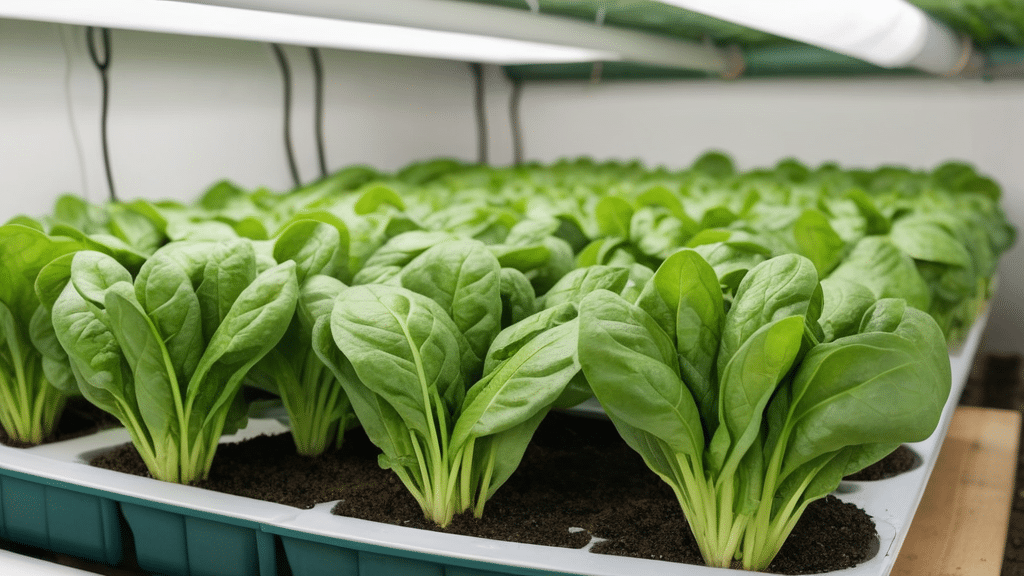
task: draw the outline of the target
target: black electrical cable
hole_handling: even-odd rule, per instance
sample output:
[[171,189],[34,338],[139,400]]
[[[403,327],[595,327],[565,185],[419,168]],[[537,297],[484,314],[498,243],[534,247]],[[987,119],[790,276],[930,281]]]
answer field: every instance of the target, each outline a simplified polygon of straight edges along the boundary
[[474,77],[475,95],[474,99],[477,125],[478,149],[478,162],[481,164],[487,164],[489,160],[488,155],[488,135],[485,105],[485,90],[482,65],[478,63],[471,63],[470,67]]
[[322,62],[319,49],[311,46],[309,50],[312,66],[314,86],[314,116],[316,140],[320,174],[321,178],[327,177],[327,166],[325,154],[324,123],[324,79]]
[[292,179],[295,187],[298,187],[301,183],[292,145],[291,132],[291,74],[286,55],[280,45],[273,43],[271,45],[282,73],[283,85],[284,113],[284,142],[286,154]]
[[[98,29],[91,27],[86,27],[86,34],[87,46],[90,58],[99,72],[101,83],[101,116],[100,120],[101,144],[110,201],[118,201],[115,189],[111,169],[107,130],[109,106],[109,67],[111,59],[111,49],[110,30],[106,28]],[[99,40],[102,59],[97,51],[97,30],[100,32]]]
[[513,165],[517,166],[522,164],[524,156],[524,146],[522,134],[521,115],[521,105],[523,86],[523,80],[514,77],[511,81],[511,90],[509,104],[509,119],[512,143]]

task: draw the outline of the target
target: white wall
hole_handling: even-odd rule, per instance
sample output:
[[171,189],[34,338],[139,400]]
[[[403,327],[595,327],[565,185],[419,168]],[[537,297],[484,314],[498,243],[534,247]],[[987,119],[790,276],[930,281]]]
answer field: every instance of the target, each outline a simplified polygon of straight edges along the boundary
[[[109,135],[112,169],[118,196],[189,199],[220,178],[229,178],[246,187],[290,188],[291,182],[283,142],[283,103],[281,75],[270,47],[259,43],[113,30],[111,43]],[[49,210],[58,193],[78,192],[95,201],[107,198],[99,131],[100,79],[87,53],[84,28],[0,19],[0,222],[18,213],[41,214]],[[476,138],[472,76],[466,64],[413,58],[324,50],[326,156],[329,170],[359,162],[390,170],[412,161],[440,155],[476,159]],[[314,180],[319,174],[314,141],[312,68],[305,48],[287,47],[293,78],[293,140],[302,181]]]
[[[527,83],[523,93],[522,114],[526,158],[544,160],[583,154],[604,158],[640,158],[648,163],[682,167],[712,147],[730,152],[743,168],[765,165],[791,155],[811,163],[834,159],[847,166],[877,166],[888,162],[928,168],[950,158],[969,160],[1004,184],[1007,210],[1015,224],[1024,229],[1024,130],[1024,82],[965,82],[925,79],[856,79],[835,81],[801,80]],[[110,147],[115,183],[121,197],[191,198],[216,180],[227,177],[246,187],[289,188],[290,182],[282,141],[282,92],[280,74],[269,47],[257,43],[120,31],[112,32]],[[18,213],[44,214],[60,192],[78,192],[95,201],[107,197],[99,141],[99,80],[86,52],[84,28],[0,19],[0,222]],[[476,144],[472,77],[466,64],[410,58],[324,50],[328,169],[360,162],[391,170],[411,161],[443,155],[475,160]],[[989,351],[1024,353],[1024,241],[1002,259],[1002,288],[992,305],[992,317],[984,346]],[[310,65],[304,48],[288,47],[294,78],[293,138],[303,181],[316,178]],[[497,165],[511,161],[508,123],[509,83],[493,68],[487,69],[490,160]]]
[[[832,160],[849,167],[874,167],[892,162],[927,169],[949,159],[966,160],[1004,185],[1004,205],[1012,222],[1024,232],[1024,80],[995,82],[888,78],[882,79],[613,82],[596,83],[529,82],[523,92],[522,117],[526,158],[547,161],[563,156],[590,155],[599,158],[639,158],[650,164],[683,167],[709,148],[730,152],[742,169],[772,164],[789,155],[812,164]],[[1000,290],[991,305],[992,314],[982,347],[989,352],[1024,354],[1024,239],[1002,258]]]

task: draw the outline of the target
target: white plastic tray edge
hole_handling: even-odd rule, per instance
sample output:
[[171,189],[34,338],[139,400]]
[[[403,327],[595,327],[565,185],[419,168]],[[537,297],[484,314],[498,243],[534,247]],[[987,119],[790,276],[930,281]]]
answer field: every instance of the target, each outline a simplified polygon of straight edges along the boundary
[[[230,495],[194,487],[175,484],[94,467],[87,464],[92,455],[131,441],[124,429],[113,429],[77,439],[25,449],[17,449],[0,446],[0,468],[45,479],[58,481],[121,496],[227,516],[260,524],[284,520],[295,516],[300,509],[279,504]],[[288,431],[278,421],[271,419],[250,419],[249,427],[235,434],[224,436],[221,443],[234,442],[262,434],[275,434]]]
[[[409,551],[475,560],[485,556],[497,564],[540,569],[590,576],[631,576],[639,572],[649,576],[736,574],[749,573],[743,571],[687,565],[651,560],[592,554],[579,550],[502,542],[412,529],[331,515],[329,502],[303,512],[290,521],[277,524],[282,528],[366,544],[384,545]],[[909,445],[923,461],[919,467],[895,478],[876,482],[844,482],[837,491],[842,500],[858,505],[876,521],[881,547],[879,553],[872,559],[852,568],[828,573],[837,576],[888,576],[922,496],[970,371],[987,319],[987,312],[978,318],[962,346],[951,355],[952,388],[936,430],[927,440]],[[576,412],[593,413],[594,402]]]
[[[591,576],[631,576],[640,573],[651,576],[705,576],[748,573],[743,571],[688,565],[652,560],[593,554],[581,550],[505,542],[427,531],[331,515],[332,503],[324,503],[307,510],[143,478],[91,467],[85,464],[87,454],[129,441],[124,430],[111,430],[87,437],[23,450],[0,446],[0,468],[130,497],[258,523],[283,530],[425,554],[525,568]],[[928,481],[966,381],[987,320],[987,312],[976,321],[962,347],[950,355],[953,387],[937,428],[927,440],[909,445],[923,461],[919,467],[895,478],[877,482],[844,482],[836,492],[843,500],[858,505],[875,519],[882,548],[874,558],[850,569],[828,572],[836,576],[887,576],[891,570]],[[261,434],[287,431],[279,421],[253,418],[249,427],[235,435],[224,437],[226,443]]]

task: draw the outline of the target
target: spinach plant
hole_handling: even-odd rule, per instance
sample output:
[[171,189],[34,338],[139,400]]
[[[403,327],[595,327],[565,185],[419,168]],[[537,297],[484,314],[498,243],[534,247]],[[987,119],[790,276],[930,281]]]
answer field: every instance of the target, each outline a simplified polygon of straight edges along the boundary
[[[772,560],[808,504],[835,489],[842,477],[876,461],[903,442],[926,439],[936,425],[950,388],[949,362],[941,330],[928,315],[895,299],[882,299],[863,312],[855,332],[847,335],[849,310],[862,309],[859,296],[825,306],[814,263],[797,255],[775,257],[751,268],[740,283],[728,309],[715,271],[695,251],[683,250],[668,258],[634,304],[608,291],[594,291],[582,300],[579,316],[579,356],[583,373],[622,437],[674,491],[708,566],[729,567],[735,558],[747,569],[762,570]],[[823,308],[829,309],[833,341],[821,343],[825,335],[818,322]]]
[[38,444],[51,434],[69,396],[76,392],[74,383],[64,365],[61,348],[53,345],[55,336],[47,307],[43,306],[34,289],[35,280],[40,270],[53,260],[80,249],[80,245],[71,239],[47,236],[38,224],[23,217],[18,222],[0,226],[0,425],[12,440],[29,444]]
[[289,261],[260,272],[251,242],[239,241],[216,243],[171,243],[156,251],[143,265],[136,278],[110,256],[88,250],[75,254],[71,263],[70,280],[53,305],[53,322],[59,342],[68,354],[79,389],[89,401],[119,418],[154,478],[186,484],[206,477],[221,433],[244,422],[245,408],[238,393],[245,375],[282,337],[294,313],[298,292],[294,262]]
[[[420,505],[426,517],[445,527],[455,514],[472,508],[478,517],[483,514],[484,504],[515,470],[535,429],[579,369],[576,353],[575,309],[568,315],[532,315],[492,338],[501,343],[501,357],[479,353],[479,345],[465,335],[481,325],[481,315],[472,301],[463,302],[458,320],[433,299],[401,286],[371,284],[351,287],[338,294],[329,326],[318,324],[313,335],[315,349],[338,376],[368,437],[382,450],[380,465],[393,470]],[[533,329],[522,330],[524,323],[531,323]],[[492,280],[501,278],[495,268]]]
[[329,322],[334,301],[345,286],[337,277],[343,275],[347,264],[347,247],[343,246],[342,235],[335,226],[311,220],[300,220],[285,228],[274,242],[273,253],[276,262],[295,262],[299,294],[294,316],[283,338],[254,368],[247,381],[279,395],[289,417],[292,436],[299,454],[310,456],[319,455],[332,446],[341,447],[345,431],[357,424],[350,404],[338,379],[320,360],[313,348],[312,335],[317,324]]

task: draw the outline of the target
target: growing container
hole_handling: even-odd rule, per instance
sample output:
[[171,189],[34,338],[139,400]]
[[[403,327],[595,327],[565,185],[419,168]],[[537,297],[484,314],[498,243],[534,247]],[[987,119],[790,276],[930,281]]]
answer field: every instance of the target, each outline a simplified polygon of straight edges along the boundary
[[[138,477],[86,465],[94,455],[129,441],[124,430],[108,430],[87,437],[28,449],[0,448],[0,537],[109,564],[118,564],[125,553],[121,530],[126,526],[131,532],[141,568],[170,576],[245,575],[276,576],[284,563],[294,576],[341,575],[345,576],[424,575],[434,576],[575,574],[599,576],[676,575],[710,576],[738,571],[589,553],[586,548],[580,550],[504,542],[403,527],[332,515],[333,501],[307,510]],[[844,481],[835,493],[839,498],[863,508],[875,521],[879,539],[879,551],[866,563],[835,573],[847,576],[886,576],[891,570],[928,481],[970,369],[987,318],[981,316],[961,347],[950,354],[954,385],[937,429],[928,439],[909,445],[922,462],[915,469],[890,479],[871,482]],[[246,429],[222,440],[229,443],[263,433],[285,432],[286,428],[274,418],[254,418]],[[594,404],[584,404],[575,411],[599,412]]]

